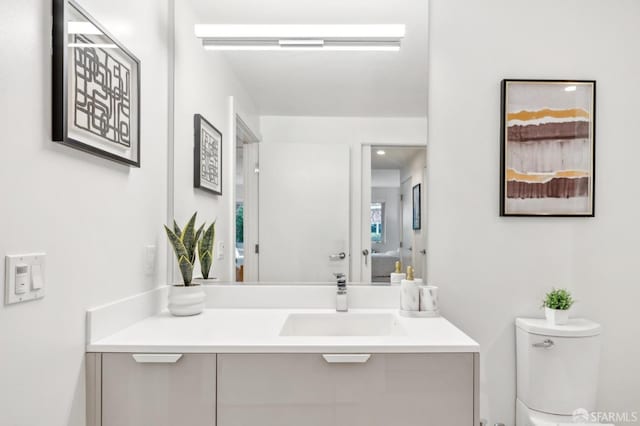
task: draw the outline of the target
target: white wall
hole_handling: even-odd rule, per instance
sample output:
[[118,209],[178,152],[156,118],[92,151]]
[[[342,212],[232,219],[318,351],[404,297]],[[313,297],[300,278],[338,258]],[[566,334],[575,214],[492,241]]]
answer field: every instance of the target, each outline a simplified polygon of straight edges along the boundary
[[[428,197],[427,189],[430,187],[426,184],[425,171],[427,157],[423,155],[414,157],[407,166],[402,169],[400,175],[400,180],[403,183],[410,179],[410,194],[403,194],[408,197],[410,206],[413,206],[413,187],[418,184],[421,184],[420,191],[420,229],[413,229],[413,225],[412,221],[407,224],[402,224],[410,229],[413,240],[410,244],[412,248],[411,253],[412,264],[415,269],[416,277],[425,277],[425,268],[429,267],[424,254],[421,252],[426,248],[427,232],[426,228],[427,220],[427,211],[426,209]],[[409,216],[413,219],[413,210]]]
[[[216,220],[216,242],[225,241],[225,260],[214,259],[212,276],[225,280],[236,279],[232,269],[235,237],[232,229],[236,217],[231,212],[235,202],[234,167],[230,167],[235,163],[235,124],[233,120],[234,108],[254,133],[259,134],[259,123],[254,103],[225,60],[223,53],[203,50],[201,42],[194,35],[194,23],[201,23],[191,1],[176,1],[175,12],[176,30],[175,37],[175,129],[174,152],[174,216],[179,223],[184,224],[194,212],[198,211],[199,222]],[[200,113],[223,134],[223,164],[222,171],[223,195],[219,196],[193,187],[194,114]],[[194,276],[200,276],[198,263]],[[233,105],[229,100],[233,97]],[[179,274],[174,279],[180,279]]]
[[[81,4],[141,60],[141,107],[142,167],[137,170],[50,142],[51,84],[50,35],[51,1],[25,0],[17,2],[3,2],[0,18],[0,57],[4,58],[0,67],[0,127],[3,132],[0,156],[0,255],[40,251],[47,252],[46,295],[44,299],[11,306],[0,306],[0,424],[10,426],[77,426],[85,424],[84,374],[85,312],[87,308],[145,291],[165,283],[165,240],[161,230],[166,210],[167,112],[167,2],[150,0],[132,2],[123,0],[110,1],[84,0]],[[148,243],[158,246],[155,273],[148,277],[143,271],[143,249]],[[0,276],[5,277],[3,260],[0,264]]]
[[[550,286],[567,286],[576,292],[578,312],[604,324],[604,342],[599,389],[599,409],[609,411],[640,411],[640,370],[637,366],[640,350],[637,305],[640,293],[636,277],[640,228],[637,224],[640,191],[636,188],[633,162],[640,154],[636,99],[640,98],[640,61],[634,41],[640,39],[640,2],[629,0],[606,2],[595,0],[542,1],[533,2],[506,0],[471,1],[432,0],[430,14],[429,130],[428,279],[442,288],[443,313],[482,344],[481,408],[483,417],[513,425],[515,389],[514,317],[541,315],[540,300]],[[499,85],[502,78],[550,78],[597,79],[597,147],[596,218],[499,218]]]
[[400,169],[375,169],[371,171],[371,187],[390,188],[396,188],[400,186]]
[[[276,142],[285,143],[303,143],[322,144],[329,143],[351,145],[351,249],[352,257],[356,258],[362,249],[361,240],[361,205],[362,145],[426,145],[427,135],[427,119],[422,117],[397,118],[393,117],[316,117],[294,116],[261,116],[260,121],[260,130],[262,134],[262,143]],[[352,281],[360,281],[360,269],[352,266]]]

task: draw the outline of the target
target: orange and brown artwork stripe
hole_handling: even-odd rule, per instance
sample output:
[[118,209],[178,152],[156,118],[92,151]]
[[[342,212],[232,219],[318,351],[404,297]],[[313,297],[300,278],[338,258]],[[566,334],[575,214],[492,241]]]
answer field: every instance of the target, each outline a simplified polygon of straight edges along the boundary
[[558,139],[570,139],[589,138],[591,126],[589,122],[581,121],[574,122],[550,123],[531,125],[516,125],[508,127],[507,132],[507,137],[509,142],[519,142]]
[[566,198],[588,196],[589,188],[590,173],[586,171],[576,170],[566,170],[549,173],[522,173],[512,169],[507,169],[506,180],[507,178],[507,198]]
[[590,113],[581,108],[564,109],[560,110],[546,108],[534,111],[523,110],[518,112],[508,113],[507,118],[509,121],[514,120],[526,121],[543,119],[544,118],[553,118],[560,119],[575,118],[590,119]]

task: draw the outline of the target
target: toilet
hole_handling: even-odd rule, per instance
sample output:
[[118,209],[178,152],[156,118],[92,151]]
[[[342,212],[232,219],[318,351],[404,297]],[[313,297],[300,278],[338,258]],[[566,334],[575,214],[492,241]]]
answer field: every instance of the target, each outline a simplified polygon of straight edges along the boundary
[[544,319],[518,318],[516,322],[517,376],[516,426],[538,426],[590,424],[589,413],[596,410],[596,396],[601,340],[600,342],[601,325],[585,319],[572,319],[565,325],[551,325]]

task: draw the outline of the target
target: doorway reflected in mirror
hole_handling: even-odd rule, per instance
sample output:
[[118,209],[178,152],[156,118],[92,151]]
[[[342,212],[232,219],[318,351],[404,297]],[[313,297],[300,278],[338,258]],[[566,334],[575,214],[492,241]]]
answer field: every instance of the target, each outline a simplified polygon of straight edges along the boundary
[[[373,146],[371,150],[371,185],[370,189],[371,199],[370,207],[371,233],[371,283],[390,283],[390,275],[395,269],[395,262],[400,261],[404,267],[413,266],[418,276],[422,277],[426,268],[426,262],[422,251],[426,244],[422,231],[422,198],[420,192],[424,182],[424,172],[426,165],[426,146]],[[416,187],[419,192],[416,197]]]

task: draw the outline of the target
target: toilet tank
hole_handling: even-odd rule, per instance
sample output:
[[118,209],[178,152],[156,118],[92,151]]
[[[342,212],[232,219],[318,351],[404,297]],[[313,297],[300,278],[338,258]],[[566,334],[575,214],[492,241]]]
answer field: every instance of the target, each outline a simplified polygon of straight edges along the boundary
[[517,318],[516,323],[517,367],[517,398],[529,408],[547,413],[561,415],[571,415],[576,409],[581,408],[591,411],[595,411],[600,350],[600,341],[601,325],[584,319],[571,319],[567,325],[550,325],[543,319]]

